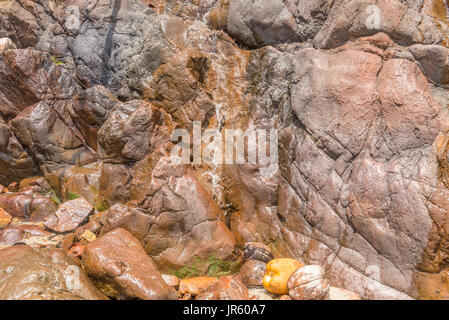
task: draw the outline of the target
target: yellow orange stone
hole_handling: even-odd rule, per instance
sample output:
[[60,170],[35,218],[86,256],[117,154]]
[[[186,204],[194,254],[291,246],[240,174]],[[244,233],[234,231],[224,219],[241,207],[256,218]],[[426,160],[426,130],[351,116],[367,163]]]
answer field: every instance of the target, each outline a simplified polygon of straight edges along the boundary
[[288,294],[287,282],[291,275],[299,268],[303,267],[303,264],[299,261],[294,259],[288,258],[280,258],[271,260],[267,265],[266,273],[263,279],[263,284],[265,289],[271,293],[278,294]]
[[12,219],[11,215],[8,214],[4,209],[0,208],[0,228],[3,228],[9,225]]
[[97,239],[96,235],[89,230],[87,230],[79,237],[81,238],[87,241],[87,242],[91,242]]

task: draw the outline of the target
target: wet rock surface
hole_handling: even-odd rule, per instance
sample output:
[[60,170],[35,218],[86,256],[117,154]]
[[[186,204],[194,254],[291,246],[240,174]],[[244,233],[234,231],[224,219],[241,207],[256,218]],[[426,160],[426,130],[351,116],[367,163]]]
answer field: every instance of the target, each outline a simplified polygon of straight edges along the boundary
[[46,218],[44,225],[49,229],[56,232],[67,232],[72,231],[85,221],[86,221],[88,217],[93,211],[93,207],[83,198],[77,198],[79,199],[72,200],[65,202],[52,214]]
[[81,268],[72,262],[71,260],[63,251],[55,249],[34,249],[28,246],[21,245],[0,249],[0,299],[5,300],[89,300],[107,299],[94,285]]
[[266,263],[260,261],[254,260],[249,260],[244,263],[241,267],[239,272],[242,280],[245,285],[250,288],[255,287],[263,287],[263,278],[266,272]]
[[[0,249],[10,253],[0,265],[20,262],[30,275],[45,271],[56,279],[51,285],[36,278],[27,284],[18,270],[11,278],[0,278],[0,298],[34,299],[41,290],[45,299],[104,299],[83,272],[78,286],[60,264],[72,266],[72,262],[50,262],[51,252],[65,251],[77,266],[83,262],[90,276],[108,297],[124,299],[237,299],[286,299],[290,290],[292,298],[322,299],[329,281],[330,289],[323,299],[443,299],[449,297],[446,272],[449,262],[447,219],[449,207],[448,160],[449,13],[445,0],[370,1],[192,0],[71,1],[78,12],[66,11],[68,2],[41,0],[0,1]],[[202,129],[225,135],[225,129],[246,129],[278,130],[278,165],[252,164],[247,157],[240,163],[223,165],[209,157],[210,145],[191,133],[195,122],[200,120]],[[169,155],[179,145],[169,139],[175,129],[186,129],[192,144],[199,141],[204,161],[187,165],[174,164]],[[298,264],[321,266],[325,271],[300,274]],[[271,273],[264,288],[245,288],[260,285],[261,274]],[[179,284],[171,277],[166,285],[159,272],[179,276]],[[277,258],[298,261],[276,265]],[[13,277],[19,283],[17,290],[11,286]]]
[[139,241],[126,230],[119,228],[104,235],[86,246],[83,255],[83,266],[87,273],[98,283],[100,288],[105,294],[118,299],[137,298],[148,300],[168,300],[177,298],[175,290],[165,283],[151,258],[145,252]]

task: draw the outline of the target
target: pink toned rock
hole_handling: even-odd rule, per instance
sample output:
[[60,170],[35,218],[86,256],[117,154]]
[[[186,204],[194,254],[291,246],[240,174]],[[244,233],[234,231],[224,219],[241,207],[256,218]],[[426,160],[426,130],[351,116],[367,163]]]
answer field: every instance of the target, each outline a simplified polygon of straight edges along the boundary
[[72,231],[78,227],[82,223],[87,220],[88,216],[93,212],[93,208],[86,200],[82,198],[77,199],[68,201],[59,206],[57,210],[46,219],[44,224],[47,228],[56,232],[67,232]]

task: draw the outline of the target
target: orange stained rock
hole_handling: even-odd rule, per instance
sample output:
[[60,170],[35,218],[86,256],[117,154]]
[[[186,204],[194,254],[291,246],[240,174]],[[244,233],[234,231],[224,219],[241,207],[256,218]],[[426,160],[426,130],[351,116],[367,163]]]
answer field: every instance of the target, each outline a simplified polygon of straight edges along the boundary
[[179,295],[185,299],[189,299],[200,294],[209,290],[213,287],[218,284],[218,279],[213,277],[194,277],[196,278],[184,279],[179,282]]
[[[428,14],[438,20],[440,24],[445,24],[449,27],[449,9],[446,1],[444,0],[428,0],[426,4],[427,4],[427,14]],[[443,40],[442,45],[446,47],[449,47],[449,36],[441,26],[439,26],[440,31],[442,31],[444,35],[444,39]]]
[[0,208],[0,228],[2,228],[7,227],[10,223],[12,219],[11,215],[7,213],[4,209]]
[[303,264],[299,261],[294,259],[288,258],[278,258],[270,261],[267,265],[267,270],[265,275],[263,279],[263,284],[265,289],[271,293],[278,294],[288,294],[287,282],[291,275],[299,268],[303,267]]

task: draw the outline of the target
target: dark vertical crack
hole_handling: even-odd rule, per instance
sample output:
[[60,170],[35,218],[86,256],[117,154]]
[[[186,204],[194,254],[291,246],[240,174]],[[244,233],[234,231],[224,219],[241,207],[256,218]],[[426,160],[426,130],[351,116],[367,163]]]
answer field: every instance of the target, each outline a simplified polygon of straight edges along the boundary
[[111,19],[111,24],[107,33],[104,49],[102,55],[102,61],[103,59],[102,67],[101,76],[100,80],[102,85],[107,86],[108,82],[108,78],[110,69],[110,59],[112,51],[112,38],[116,28],[118,12],[120,11],[121,5],[121,0],[114,0],[113,9]]

